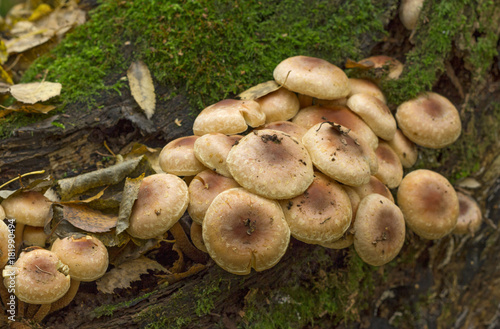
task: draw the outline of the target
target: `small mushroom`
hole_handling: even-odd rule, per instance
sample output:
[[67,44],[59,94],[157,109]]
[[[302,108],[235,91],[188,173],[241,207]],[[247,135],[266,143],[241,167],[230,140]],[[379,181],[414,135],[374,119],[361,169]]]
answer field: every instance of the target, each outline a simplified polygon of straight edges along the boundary
[[239,142],[243,136],[239,135],[233,135],[229,136],[219,133],[209,133],[211,134],[206,134],[198,138],[194,144],[194,154],[201,163],[208,168],[217,172],[219,174],[231,178],[232,176],[227,167],[226,160],[231,148]]
[[406,29],[411,30],[415,29],[417,25],[419,16],[423,6],[424,0],[402,0],[399,9],[399,17],[402,23]]
[[420,169],[409,173],[402,180],[397,193],[397,202],[403,213],[408,227],[416,234],[425,239],[438,239],[452,232],[456,225],[459,213],[459,203],[457,195],[455,191],[447,179],[438,173],[427,169]]
[[461,192],[457,190],[457,195],[459,203],[459,215],[457,220],[457,224],[452,233],[457,234],[469,234],[474,235],[474,233],[478,231],[482,223],[482,215],[481,210],[478,204],[472,197]]
[[381,266],[393,260],[399,253],[404,243],[405,237],[405,222],[401,210],[392,202],[383,196],[376,194],[371,194],[361,200],[357,213],[354,225],[354,247],[358,255],[367,263],[374,266]]
[[285,88],[281,88],[271,93],[255,100],[255,101],[260,104],[262,112],[265,112],[266,121],[264,122],[269,123],[279,121],[285,121],[290,119],[295,116],[299,109],[300,105],[297,95],[289,90]]
[[23,236],[23,244],[26,246],[35,246],[42,247],[42,248],[46,246],[48,236],[45,234],[44,229],[43,227],[26,226],[24,229]]
[[6,265],[9,258],[9,247],[8,249],[9,236],[10,232],[7,225],[5,224],[3,220],[0,220],[0,270]]
[[416,162],[418,158],[418,150],[417,146],[404,135],[400,129],[397,129],[393,139],[388,142],[389,146],[395,151],[399,158],[403,167],[406,168],[411,168]]
[[249,274],[252,267],[257,271],[262,271],[271,268],[280,260],[287,250],[290,238],[290,230],[287,224],[282,210],[279,204],[275,201],[253,194],[242,188],[235,188],[224,191],[215,198],[207,211],[203,225],[203,239],[210,257],[223,269],[234,274],[242,275]]
[[193,221],[190,228],[190,234],[191,240],[194,246],[201,251],[205,253],[208,253],[205,244],[203,240],[202,231],[202,225],[199,224]]
[[378,161],[378,171],[374,176],[378,178],[384,184],[391,189],[398,187],[402,179],[403,175],[403,168],[400,160],[397,154],[392,149],[387,142],[383,141],[379,141],[379,145],[375,151]]
[[162,170],[167,173],[179,176],[193,176],[207,168],[196,158],[194,151],[194,146],[199,136],[187,136],[185,137],[181,137],[174,140],[165,145],[159,155],[159,164]]
[[387,103],[384,94],[376,84],[368,80],[364,79],[353,78],[349,78],[349,82],[351,87],[351,91],[347,98],[359,93],[366,94],[373,96],[377,98],[385,104]]
[[371,176],[369,182],[360,186],[351,188],[358,194],[361,199],[371,194],[377,193],[385,197],[394,202],[394,198],[391,192],[388,187],[375,176]]

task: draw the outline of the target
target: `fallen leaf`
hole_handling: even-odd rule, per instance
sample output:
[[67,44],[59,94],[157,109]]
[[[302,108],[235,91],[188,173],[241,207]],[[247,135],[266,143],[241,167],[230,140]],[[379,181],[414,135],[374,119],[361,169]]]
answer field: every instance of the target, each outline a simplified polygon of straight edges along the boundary
[[345,65],[346,68],[356,68],[368,70],[374,67],[374,63],[370,61],[358,62],[354,61],[350,59],[347,59]]
[[40,28],[22,35],[18,37],[5,41],[5,45],[9,54],[17,53],[21,53],[25,51],[45,43],[51,39],[54,35],[54,31],[44,28]]
[[34,21],[38,20],[42,17],[46,16],[52,12],[52,8],[47,4],[43,3],[39,5],[38,6],[34,11],[33,11],[28,19],[28,21]]
[[3,40],[0,40],[0,64],[2,64],[6,62],[8,58],[8,54],[7,49]]
[[262,97],[281,88],[281,87],[276,81],[272,80],[262,83],[261,83],[246,90],[238,95],[238,97],[242,100],[254,100],[258,98]]
[[152,117],[154,113],[156,104],[156,96],[153,81],[149,70],[145,64],[141,61],[131,63],[127,72],[131,93],[134,98],[138,104],[144,111],[148,120]]
[[35,113],[37,113],[47,114],[49,112],[55,109],[56,107],[52,105],[46,105],[38,103],[34,104],[25,104],[17,102],[12,105],[4,109],[7,110],[18,112]]
[[127,177],[126,179],[121,202],[118,215],[116,229],[117,234],[119,234],[126,230],[129,226],[129,218],[132,211],[132,208],[137,198],[140,186],[144,177],[144,174],[136,178],[131,178]]
[[146,257],[142,256],[138,258],[121,264],[108,272],[96,282],[98,291],[110,294],[114,292],[114,289],[121,288],[130,288],[132,282],[141,280],[141,274],[148,274],[148,270],[169,273],[164,267],[157,262]]
[[105,214],[88,206],[80,204],[67,204],[63,206],[63,215],[65,220],[66,220],[74,226],[87,232],[98,233],[107,232],[116,226],[118,217],[115,215]]
[[44,101],[56,96],[60,95],[61,89],[62,87],[60,83],[47,82],[45,81],[43,82],[37,82],[21,84],[17,84],[10,87],[10,91],[11,95],[19,101],[24,103],[31,104]]
[[9,91],[10,89],[10,85],[14,84],[13,83],[11,76],[6,72],[2,66],[0,66],[0,79],[6,82],[9,86]]

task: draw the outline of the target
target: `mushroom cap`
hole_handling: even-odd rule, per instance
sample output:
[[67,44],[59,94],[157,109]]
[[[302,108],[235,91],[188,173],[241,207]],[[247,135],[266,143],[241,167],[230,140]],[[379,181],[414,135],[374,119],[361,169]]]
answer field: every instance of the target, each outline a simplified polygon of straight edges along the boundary
[[277,264],[287,250],[290,238],[290,231],[282,210],[279,204],[275,201],[267,199],[251,193],[243,188],[234,188],[220,193],[208,208],[203,225],[203,239],[209,255],[220,267],[234,274],[244,275],[250,273],[252,267],[257,271],[266,270]]
[[350,87],[347,75],[338,67],[325,60],[319,58],[304,56],[296,56],[285,59],[274,68],[273,78],[281,85],[292,91],[321,99],[335,99],[345,97],[350,93]]
[[471,197],[459,191],[456,191],[459,203],[459,215],[457,220],[457,224],[455,228],[451,233],[458,234],[474,234],[480,227],[482,223],[482,215],[481,210],[477,202]]
[[436,172],[424,169],[420,169],[409,173],[402,180],[397,193],[397,202],[403,213],[408,227],[415,233],[421,237],[427,239],[438,239],[450,233],[456,226],[459,213],[459,204],[457,194],[447,179]]
[[382,183],[386,185],[390,188],[396,188],[400,183],[402,179],[403,175],[403,168],[400,160],[398,156],[395,151],[391,148],[387,142],[380,141],[378,147],[375,152],[378,160],[378,171],[374,176],[378,178]]
[[51,251],[57,254],[61,261],[69,267],[69,273],[72,279],[85,282],[89,282],[97,280],[105,274],[108,268],[109,258],[107,249],[103,243],[97,238],[88,235],[79,238],[72,236],[61,239],[56,239],[51,247]]
[[369,66],[375,69],[387,69],[388,73],[387,78],[390,79],[398,79],[401,74],[403,70],[404,66],[401,62],[394,58],[384,55],[378,55],[363,59],[357,63],[364,65]]
[[194,145],[199,136],[185,136],[173,140],[164,146],[159,156],[159,164],[162,170],[167,173],[179,176],[193,176],[207,168],[196,158],[194,150]]
[[301,109],[307,107],[312,106],[313,104],[313,99],[315,99],[311,96],[298,93],[297,96],[299,100],[300,106]]
[[52,252],[41,248],[26,252],[22,252],[15,264],[11,267],[5,269],[3,275],[5,281],[10,278],[9,274],[11,268],[15,271],[15,294],[21,301],[32,304],[50,304],[64,296],[69,289],[70,285],[70,278],[68,267],[60,261],[58,256]]
[[232,148],[227,159],[227,164],[234,179],[243,187],[256,194],[273,199],[287,199],[292,198],[303,193],[312,182],[314,174],[312,162],[304,146],[294,138],[281,131],[264,129],[266,130],[255,130],[241,139],[239,143]]
[[281,206],[293,237],[301,241],[312,244],[319,244],[330,241],[340,239],[351,224],[352,214],[351,203],[348,195],[341,185],[321,173],[316,172],[313,182],[304,193],[294,198],[280,201]]
[[222,176],[211,170],[207,169],[196,175],[190,183],[188,188],[189,194],[189,204],[187,210],[193,221],[202,224],[207,210],[212,201],[217,195],[226,190],[232,188],[239,187],[239,184],[233,179]]
[[24,245],[28,246],[32,246],[45,247],[48,237],[46,233],[45,235],[44,228],[42,227],[26,226],[23,231],[23,241]]
[[378,145],[378,138],[368,125],[356,114],[347,108],[342,106],[324,106],[314,105],[300,110],[292,120],[292,122],[297,124],[309,130],[313,126],[321,122],[334,122],[350,129],[356,133],[359,137],[364,140],[375,150]]
[[362,141],[356,137],[358,136],[348,129],[340,125],[325,122],[319,123],[309,129],[302,139],[303,143],[309,153],[313,163],[321,172],[334,179],[348,186],[358,186],[367,183],[370,178],[370,162],[368,152],[366,151],[371,148]]
[[209,133],[221,133],[229,135],[243,132],[247,130],[248,126],[253,127],[257,127],[264,124],[266,119],[264,112],[263,113],[260,106],[255,100],[245,100],[225,99],[209,106],[200,112],[193,124],[193,130],[194,134],[200,136]]
[[6,217],[5,211],[1,205],[0,206],[0,220],[4,220]]
[[341,238],[333,241],[325,242],[320,244],[321,246],[326,248],[338,250],[347,248],[351,246],[353,244],[354,240],[354,234],[352,234],[349,229]]
[[257,130],[268,129],[276,130],[281,131],[290,135],[295,138],[299,141],[301,141],[303,136],[307,131],[307,129],[297,124],[290,121],[276,121],[257,128]]
[[278,121],[285,121],[290,119],[294,117],[300,108],[300,104],[297,95],[289,90],[285,88],[281,88],[273,92],[255,100],[261,107],[262,112],[264,112],[266,118],[265,122],[268,123]]
[[2,221],[4,220],[0,220],[0,270],[4,267],[7,262],[9,258],[8,251],[9,253],[8,242],[8,237],[10,233],[10,232],[7,225]]
[[410,30],[414,30],[417,24],[420,13],[422,9],[424,0],[402,0],[399,9],[399,16],[402,23],[406,29]]
[[406,137],[418,145],[430,148],[442,148],[451,144],[457,140],[461,132],[461,125],[460,116],[455,106],[446,98],[434,92],[427,92],[416,97],[399,105],[396,114],[396,119],[399,127]]
[[27,191],[23,192],[15,193],[3,200],[1,204],[5,212],[7,218],[15,219],[17,224],[18,223],[31,226],[43,227],[46,221],[52,217],[52,210],[51,206],[52,204],[41,192],[33,191]]
[[378,194],[372,194],[362,199],[358,209],[354,226],[354,247],[358,255],[367,263],[374,266],[380,266],[386,264],[396,257],[404,244],[405,236],[405,223],[402,212],[394,203],[383,196]]
[[404,168],[409,168],[413,166],[416,162],[418,158],[418,149],[415,143],[411,141],[404,135],[400,129],[397,129],[393,139],[388,142],[389,146],[394,150],[400,159],[401,163]]
[[356,94],[362,93],[363,94],[368,94],[377,98],[385,104],[387,103],[384,94],[376,84],[368,80],[364,79],[353,78],[349,78],[350,88],[351,86],[351,91],[348,97],[350,97]]
[[232,177],[232,176],[227,167],[226,160],[231,148],[239,142],[243,136],[239,135],[233,135],[229,136],[219,133],[209,133],[211,134],[206,134],[198,138],[194,144],[194,154],[199,161],[208,168],[213,170],[226,177]]
[[368,183],[357,187],[351,187],[359,196],[362,199],[367,196],[374,193],[379,194],[385,197],[394,202],[394,198],[391,192],[387,186],[383,183],[375,176],[371,176]]
[[142,239],[149,239],[163,234],[168,230],[176,223],[186,210],[189,202],[188,187],[186,183],[178,177],[170,174],[161,173],[149,176],[143,179],[139,188],[138,195],[131,212],[129,220],[130,224],[127,231],[131,236]]
[[377,136],[385,140],[392,140],[397,128],[396,121],[388,107],[380,100],[374,96],[367,94],[359,93],[350,97],[347,101],[347,105],[350,109],[361,117],[373,131]]

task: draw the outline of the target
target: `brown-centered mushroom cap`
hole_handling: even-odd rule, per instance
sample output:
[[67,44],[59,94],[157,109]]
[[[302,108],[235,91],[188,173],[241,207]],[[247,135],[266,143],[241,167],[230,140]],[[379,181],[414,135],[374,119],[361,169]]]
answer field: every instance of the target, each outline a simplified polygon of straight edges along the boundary
[[388,143],[383,141],[379,141],[379,145],[375,152],[377,156],[378,162],[378,171],[374,176],[378,178],[379,180],[390,188],[396,188],[400,183],[402,179],[403,175],[403,168],[400,160],[398,156]]
[[256,101],[250,100],[245,100],[225,99],[214,104],[202,110],[195,120],[193,126],[193,130],[194,134],[200,136],[209,133],[221,133],[229,135],[236,134],[246,131],[249,127],[257,127],[264,124],[266,119],[265,115],[260,106]]
[[162,170],[167,173],[179,176],[193,176],[207,168],[196,158],[194,151],[194,145],[199,136],[187,136],[185,137],[181,137],[174,140],[165,145],[159,155],[159,164]]
[[452,233],[457,234],[474,234],[480,227],[482,223],[482,215],[481,210],[477,202],[471,197],[459,191],[456,191],[459,202],[459,215],[457,220],[457,224],[455,228]]
[[385,140],[389,140],[393,139],[397,128],[396,121],[388,107],[380,100],[374,96],[367,94],[359,93],[350,97],[347,101],[347,105],[350,109],[361,117],[373,131],[377,136]]
[[310,155],[315,167],[328,176],[346,185],[353,186],[358,186],[367,183],[370,178],[370,164],[369,155],[367,151],[371,148],[362,140],[358,138],[353,132],[343,126],[332,123],[325,122],[319,123],[309,129],[303,138],[303,143]]
[[394,198],[389,188],[376,177],[372,175],[368,183],[357,187],[351,187],[358,194],[361,199],[371,194],[377,193],[385,197],[394,202]]
[[258,272],[272,267],[280,260],[287,250],[290,238],[290,231],[282,210],[277,202],[253,194],[242,188],[234,188],[223,192],[215,198],[207,211],[203,225],[203,239],[209,255],[222,268],[234,274],[244,275],[250,273],[252,267]]
[[417,146],[404,135],[400,129],[397,129],[393,139],[388,142],[389,146],[394,150],[400,159],[401,163],[404,168],[409,168],[413,166],[416,162],[418,158],[418,150]]
[[213,170],[226,177],[232,177],[232,176],[227,167],[226,160],[231,148],[239,142],[243,136],[239,135],[233,135],[229,136],[219,133],[209,133],[211,134],[206,134],[198,138],[194,144],[194,154],[199,161],[208,168]]
[[8,239],[9,233],[10,233],[8,227],[3,221],[4,220],[0,220],[0,269],[2,269],[8,261],[9,257]]
[[187,209],[189,214],[193,221],[202,224],[207,210],[209,206],[215,197],[222,192],[231,188],[239,187],[239,184],[233,179],[222,176],[211,170],[207,169],[195,176],[189,185],[189,204]]
[[303,145],[294,138],[287,134],[276,130],[256,130],[241,139],[239,143],[232,148],[227,159],[227,165],[234,179],[243,187],[256,194],[273,199],[287,199],[302,194],[313,181],[313,166],[308,153]]
[[51,247],[51,251],[57,254],[61,261],[69,267],[69,273],[72,279],[84,282],[94,281],[103,276],[108,268],[109,258],[107,249],[103,243],[97,238],[88,235],[81,237],[72,236],[61,239],[56,239]]
[[459,213],[459,204],[457,194],[447,179],[438,173],[430,170],[420,169],[409,173],[403,179],[398,189],[397,196],[397,202],[403,213],[408,227],[415,233],[421,237],[427,239],[438,239],[452,232],[456,225]]
[[285,88],[281,88],[269,94],[259,98],[255,101],[261,106],[261,110],[265,113],[266,121],[264,122],[268,123],[278,121],[285,121],[290,119],[295,116],[299,109],[300,105],[297,95],[289,90]]
[[321,99],[335,99],[345,97],[350,93],[350,86],[346,75],[341,69],[325,60],[313,57],[303,56],[296,56],[285,59],[277,65],[273,73],[274,79],[281,85],[292,91]]
[[52,210],[51,206],[52,204],[41,192],[33,191],[27,191],[25,192],[15,193],[3,200],[1,204],[4,209],[7,218],[15,219],[17,224],[18,223],[31,226],[44,227],[45,221],[52,217]]
[[451,144],[457,140],[461,132],[461,123],[459,114],[455,106],[446,98],[436,93],[431,92],[427,92],[416,97],[399,105],[396,114],[396,119],[399,127],[406,137],[418,145],[430,148],[442,148]]
[[301,141],[303,136],[307,131],[307,129],[301,126],[290,121],[279,121],[275,122],[272,122],[258,128],[256,130],[269,129],[281,131],[290,135],[295,138],[299,141]]
[[361,93],[364,94],[368,94],[377,98],[386,104],[386,99],[383,93],[378,86],[374,83],[368,80],[364,79],[353,78],[349,78],[349,82],[351,87],[351,91],[348,97],[350,97],[355,94]]
[[22,252],[15,264],[12,266],[7,266],[3,271],[4,282],[11,279],[11,274],[15,271],[15,294],[21,301],[32,304],[50,304],[65,295],[70,286],[70,277],[68,273],[69,270],[67,266],[61,262],[56,254],[50,251],[41,248],[26,252]]
[[321,173],[316,172],[313,182],[304,193],[294,198],[279,201],[290,229],[292,236],[301,241],[312,244],[319,244],[341,238],[350,225],[352,217],[351,203],[349,197],[341,185]]
[[405,223],[402,212],[393,202],[378,194],[372,194],[361,200],[354,225],[354,247],[358,255],[367,263],[374,266],[380,266],[386,264],[396,257],[404,244],[405,234]]
[[130,225],[127,230],[131,236],[142,239],[148,239],[156,237],[163,234],[175,224],[183,214],[187,208],[189,200],[188,192],[188,188],[185,182],[177,176],[162,173],[149,176],[143,179],[139,188],[137,199],[134,204],[130,217]]

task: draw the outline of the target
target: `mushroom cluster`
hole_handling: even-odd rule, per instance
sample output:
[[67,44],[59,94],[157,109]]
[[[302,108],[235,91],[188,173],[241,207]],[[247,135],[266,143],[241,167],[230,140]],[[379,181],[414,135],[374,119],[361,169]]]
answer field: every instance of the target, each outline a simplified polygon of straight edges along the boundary
[[[160,156],[160,165],[164,173],[181,176],[189,183],[188,212],[193,221],[192,233],[198,232],[195,244],[225,270],[237,274],[248,274],[251,270],[262,271],[276,264],[286,251],[291,236],[303,242],[336,249],[346,248],[353,244],[357,253],[368,264],[380,266],[394,259],[404,245],[406,227],[424,239],[438,239],[449,233],[468,233],[478,229],[482,217],[462,223],[458,214],[475,213],[478,208],[470,206],[465,211],[449,181],[438,173],[423,169],[413,171],[404,176],[404,170],[412,167],[418,159],[418,147],[441,148],[452,144],[461,134],[461,124],[458,112],[451,102],[437,93],[427,92],[398,106],[395,116],[387,105],[384,95],[375,82],[363,79],[349,78],[343,70],[323,59],[304,56],[296,56],[284,60],[277,65],[273,73],[274,80],[256,86],[240,94],[238,99],[226,99],[204,108],[195,120],[192,135],[173,140],[164,147]],[[401,62],[386,56],[374,56],[361,61],[362,65],[389,70],[389,79],[397,79],[403,68]],[[397,205],[392,194],[397,195]]]

